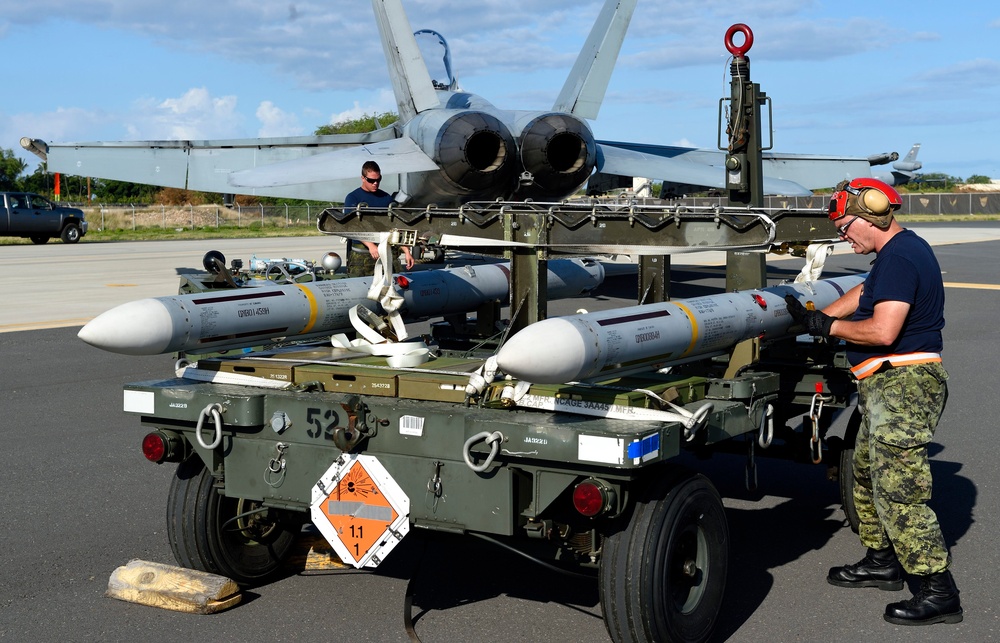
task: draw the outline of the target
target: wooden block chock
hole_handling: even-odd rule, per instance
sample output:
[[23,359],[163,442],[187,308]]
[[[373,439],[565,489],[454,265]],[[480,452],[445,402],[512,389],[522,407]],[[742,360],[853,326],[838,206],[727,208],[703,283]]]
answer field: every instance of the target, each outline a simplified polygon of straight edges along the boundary
[[299,536],[296,544],[285,563],[286,569],[298,572],[309,572],[341,570],[351,567],[342,561],[322,534],[321,534],[311,526]]
[[205,572],[135,559],[124,566],[118,568],[112,573],[105,596],[125,601],[187,613],[208,614],[225,610],[239,603],[242,597],[238,585],[229,578]]

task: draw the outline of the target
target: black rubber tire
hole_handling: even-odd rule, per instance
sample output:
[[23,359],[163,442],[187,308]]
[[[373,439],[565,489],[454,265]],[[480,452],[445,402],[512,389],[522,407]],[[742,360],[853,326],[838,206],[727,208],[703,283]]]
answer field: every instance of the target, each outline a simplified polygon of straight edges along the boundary
[[622,519],[616,530],[604,539],[599,571],[600,600],[608,633],[616,643],[650,641],[705,642],[711,634],[722,603],[728,567],[729,545],[728,526],[720,496],[714,487],[704,476],[681,470],[675,470],[648,486],[641,494],[630,516]]
[[60,237],[64,243],[71,244],[77,243],[81,237],[81,232],[79,226],[74,223],[69,223],[62,229]]
[[860,523],[853,494],[854,476],[854,461],[856,438],[861,422],[861,413],[856,407],[846,426],[843,448],[840,453],[840,459],[838,473],[838,479],[841,502],[847,523],[854,533],[858,533]]
[[33,244],[39,245],[44,244],[48,242],[49,238],[48,236],[32,236],[29,237]]
[[226,526],[226,522],[238,514],[259,508],[260,502],[226,497],[215,491],[213,477],[199,458],[193,456],[179,465],[171,485],[167,509],[167,535],[174,557],[180,566],[225,576],[243,585],[258,585],[267,582],[279,572],[301,529],[303,519],[297,515],[273,509],[247,517]]

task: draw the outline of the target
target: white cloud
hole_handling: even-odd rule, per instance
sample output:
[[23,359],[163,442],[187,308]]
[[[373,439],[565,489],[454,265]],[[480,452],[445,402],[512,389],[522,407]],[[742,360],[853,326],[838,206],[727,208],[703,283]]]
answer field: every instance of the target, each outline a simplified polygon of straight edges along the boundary
[[261,137],[282,137],[303,135],[304,131],[296,115],[285,111],[279,108],[270,101],[262,101],[255,112],[261,126],[256,134]]
[[393,94],[391,90],[383,90],[375,95],[372,99],[367,101],[364,105],[359,101],[354,101],[353,107],[340,112],[331,114],[328,120],[328,124],[333,124],[362,117],[366,115],[379,114],[387,112],[396,112],[397,108]]
[[244,135],[243,118],[237,111],[237,96],[213,97],[205,87],[190,89],[179,97],[160,100],[150,98],[140,99],[134,103],[131,112],[123,118],[130,138],[180,140],[184,139],[193,140],[208,138],[230,138]]

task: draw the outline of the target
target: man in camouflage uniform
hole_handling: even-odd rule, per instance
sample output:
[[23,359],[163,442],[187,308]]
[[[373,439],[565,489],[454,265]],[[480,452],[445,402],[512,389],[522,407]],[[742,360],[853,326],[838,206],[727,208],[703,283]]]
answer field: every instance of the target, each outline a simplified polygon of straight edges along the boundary
[[948,376],[941,363],[944,291],[940,268],[928,244],[894,220],[893,213],[902,203],[894,188],[874,179],[856,179],[838,185],[828,210],[840,237],[848,241],[856,254],[878,253],[866,281],[821,311],[808,311],[792,297],[787,298],[789,312],[811,335],[846,339],[849,359],[857,383],[862,420],[855,447],[854,472],[854,497],[859,519],[859,539],[869,550],[860,562],[830,569],[827,582],[840,587],[876,587],[883,590],[902,590],[904,571],[921,579],[920,589],[913,598],[887,605],[883,617],[891,623],[907,625],[960,622],[963,618],[958,589],[949,570],[950,556],[934,511],[925,504],[931,497],[932,482],[927,450],[946,403]]

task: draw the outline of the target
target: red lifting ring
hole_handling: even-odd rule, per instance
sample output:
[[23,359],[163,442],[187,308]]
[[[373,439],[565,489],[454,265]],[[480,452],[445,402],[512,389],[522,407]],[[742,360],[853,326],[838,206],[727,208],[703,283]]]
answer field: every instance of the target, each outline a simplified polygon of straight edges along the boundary
[[[753,34],[750,28],[746,24],[740,23],[730,26],[725,35],[725,45],[727,49],[733,56],[738,58],[743,57],[749,51],[753,44]],[[734,45],[733,37],[737,31],[744,35],[745,41],[741,46]]]

